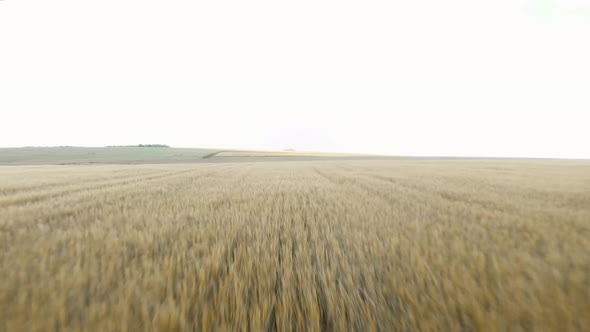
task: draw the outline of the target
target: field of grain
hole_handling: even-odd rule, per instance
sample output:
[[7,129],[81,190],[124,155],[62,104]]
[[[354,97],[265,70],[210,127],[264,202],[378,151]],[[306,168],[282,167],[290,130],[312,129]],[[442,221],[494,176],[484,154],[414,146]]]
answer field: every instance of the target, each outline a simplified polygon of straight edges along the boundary
[[93,166],[29,166],[0,168],[0,331],[293,331],[590,331],[590,162],[554,161],[397,161],[355,161]]
[[214,154],[213,157],[219,158],[222,157],[254,157],[258,158],[263,157],[361,157],[364,155],[357,154],[337,153],[315,152],[293,151],[247,151],[234,150],[230,151],[221,151]]

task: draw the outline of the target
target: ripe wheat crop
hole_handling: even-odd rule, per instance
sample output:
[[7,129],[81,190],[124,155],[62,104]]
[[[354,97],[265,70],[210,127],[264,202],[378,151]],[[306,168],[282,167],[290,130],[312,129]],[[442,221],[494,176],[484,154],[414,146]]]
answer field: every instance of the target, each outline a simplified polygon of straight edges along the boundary
[[0,331],[292,331],[590,331],[590,162],[512,161],[397,161],[349,161],[166,165],[0,167]]

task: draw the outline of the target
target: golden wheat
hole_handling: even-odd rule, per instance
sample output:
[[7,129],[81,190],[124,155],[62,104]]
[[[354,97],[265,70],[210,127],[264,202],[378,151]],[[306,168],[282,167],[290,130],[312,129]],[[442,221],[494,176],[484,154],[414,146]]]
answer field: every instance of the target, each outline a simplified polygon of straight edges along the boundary
[[0,331],[208,331],[212,330],[257,331],[267,330],[328,331],[586,331],[590,330],[590,164],[585,162],[481,161],[335,161],[181,165],[0,167]]

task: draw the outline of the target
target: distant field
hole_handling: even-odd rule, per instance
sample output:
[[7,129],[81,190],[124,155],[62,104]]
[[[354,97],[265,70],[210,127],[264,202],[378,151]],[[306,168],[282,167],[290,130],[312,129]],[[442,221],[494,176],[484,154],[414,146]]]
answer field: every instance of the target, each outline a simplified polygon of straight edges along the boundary
[[364,155],[356,154],[333,153],[319,152],[288,151],[240,151],[236,150],[234,151],[222,151],[215,153],[212,157],[220,158],[227,157],[361,157]]
[[162,165],[12,166],[0,168],[0,331],[213,331],[349,331],[590,331],[590,162],[542,161],[340,161],[321,162],[225,163]]
[[204,149],[181,148],[139,147],[100,147],[96,148],[80,147],[53,147],[49,148],[0,148],[0,165],[63,164],[134,164],[157,163],[176,163],[197,162],[202,161],[203,156],[216,152],[216,150]]
[[346,159],[378,159],[383,157],[352,154],[310,152],[288,151],[250,151],[180,148],[150,147],[100,147],[96,148],[78,147],[45,147],[43,148],[0,148],[0,165],[63,165],[86,164],[147,164],[180,163],[224,162],[275,161],[294,161],[317,160]]

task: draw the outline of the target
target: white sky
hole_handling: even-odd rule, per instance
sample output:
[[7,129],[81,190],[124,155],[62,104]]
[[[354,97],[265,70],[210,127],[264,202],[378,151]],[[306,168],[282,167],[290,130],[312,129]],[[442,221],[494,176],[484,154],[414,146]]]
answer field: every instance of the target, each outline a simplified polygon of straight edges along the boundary
[[240,1],[8,0],[0,2],[0,146],[49,145],[97,146],[123,144],[159,143],[182,147],[217,147],[377,153],[404,155],[503,156],[590,158],[590,0],[472,0],[352,1],[298,0]]

